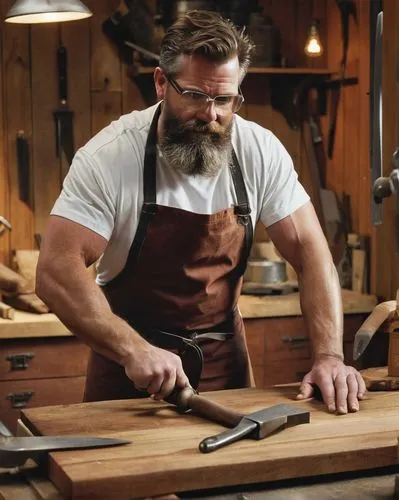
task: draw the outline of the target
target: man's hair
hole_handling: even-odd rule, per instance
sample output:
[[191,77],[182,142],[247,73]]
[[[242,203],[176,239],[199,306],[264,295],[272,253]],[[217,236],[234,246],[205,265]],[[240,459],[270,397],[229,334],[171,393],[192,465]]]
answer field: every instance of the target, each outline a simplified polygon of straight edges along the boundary
[[160,67],[169,75],[174,77],[178,74],[180,67],[180,55],[194,55],[201,56],[213,62],[222,63],[236,56],[238,57],[240,72],[240,83],[244,77],[251,62],[251,56],[255,47],[250,37],[246,34],[244,29],[240,30],[229,20],[214,12],[197,10],[191,10],[176,20],[168,29],[162,41],[160,49]]

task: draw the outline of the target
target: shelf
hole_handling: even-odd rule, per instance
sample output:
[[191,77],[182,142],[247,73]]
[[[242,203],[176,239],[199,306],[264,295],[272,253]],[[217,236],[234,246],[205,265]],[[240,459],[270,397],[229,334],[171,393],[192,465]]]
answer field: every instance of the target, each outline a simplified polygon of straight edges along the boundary
[[[247,74],[260,74],[293,75],[303,75],[307,74],[324,75],[328,75],[332,72],[326,68],[320,68],[294,67],[290,68],[280,67],[250,67]],[[147,66],[139,66],[136,71],[140,74],[152,74],[155,68]]]
[[299,75],[310,74],[328,75],[332,72],[326,68],[311,68],[303,67],[299,68],[297,67],[293,68],[277,67],[251,67],[247,70],[249,74],[274,74]]

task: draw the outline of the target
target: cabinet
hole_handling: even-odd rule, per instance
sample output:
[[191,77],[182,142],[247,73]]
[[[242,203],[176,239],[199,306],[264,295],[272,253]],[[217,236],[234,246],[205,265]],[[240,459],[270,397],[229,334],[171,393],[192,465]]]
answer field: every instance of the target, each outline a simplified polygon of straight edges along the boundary
[[[290,317],[248,318],[244,320],[245,324],[247,341],[254,373],[255,381],[258,388],[262,388],[273,385],[301,381],[304,376],[311,368],[312,364],[311,345],[302,316],[294,316]],[[367,314],[353,314],[344,316],[344,354],[346,363],[354,365],[352,354],[354,335],[367,316]]]
[[38,406],[77,403],[82,401],[89,348],[73,336],[66,337],[49,337],[30,339],[1,339],[0,358],[0,418],[14,434],[16,430],[16,423],[21,409]]

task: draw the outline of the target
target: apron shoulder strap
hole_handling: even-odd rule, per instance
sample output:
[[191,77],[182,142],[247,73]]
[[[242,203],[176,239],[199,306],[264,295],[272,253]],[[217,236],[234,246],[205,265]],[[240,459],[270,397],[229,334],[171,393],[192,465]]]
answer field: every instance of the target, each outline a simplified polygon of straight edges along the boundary
[[245,248],[239,265],[237,271],[238,276],[244,274],[251,249],[253,240],[253,227],[251,217],[251,210],[249,204],[247,192],[244,181],[241,168],[234,150],[233,148],[232,153],[232,161],[230,167],[231,174],[237,198],[237,204],[235,207],[235,212],[239,221],[245,228]]

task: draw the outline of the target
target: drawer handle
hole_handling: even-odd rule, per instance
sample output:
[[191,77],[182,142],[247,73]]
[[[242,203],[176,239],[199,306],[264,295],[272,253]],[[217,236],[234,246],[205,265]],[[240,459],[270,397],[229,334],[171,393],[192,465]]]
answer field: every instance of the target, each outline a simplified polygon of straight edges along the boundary
[[27,405],[32,396],[33,396],[34,392],[30,391],[24,391],[26,392],[11,393],[7,395],[6,399],[11,400],[12,406],[12,408],[19,408],[17,409],[25,408]]
[[286,344],[290,344],[291,349],[292,348],[298,348],[303,346],[304,345],[309,343],[310,339],[308,336],[297,336],[293,337],[289,336],[283,336],[285,337],[281,337],[282,342]]
[[8,355],[6,359],[11,362],[11,370],[23,370],[28,369],[29,365],[28,361],[32,359],[35,355],[32,353],[23,353],[21,354],[14,354]]

